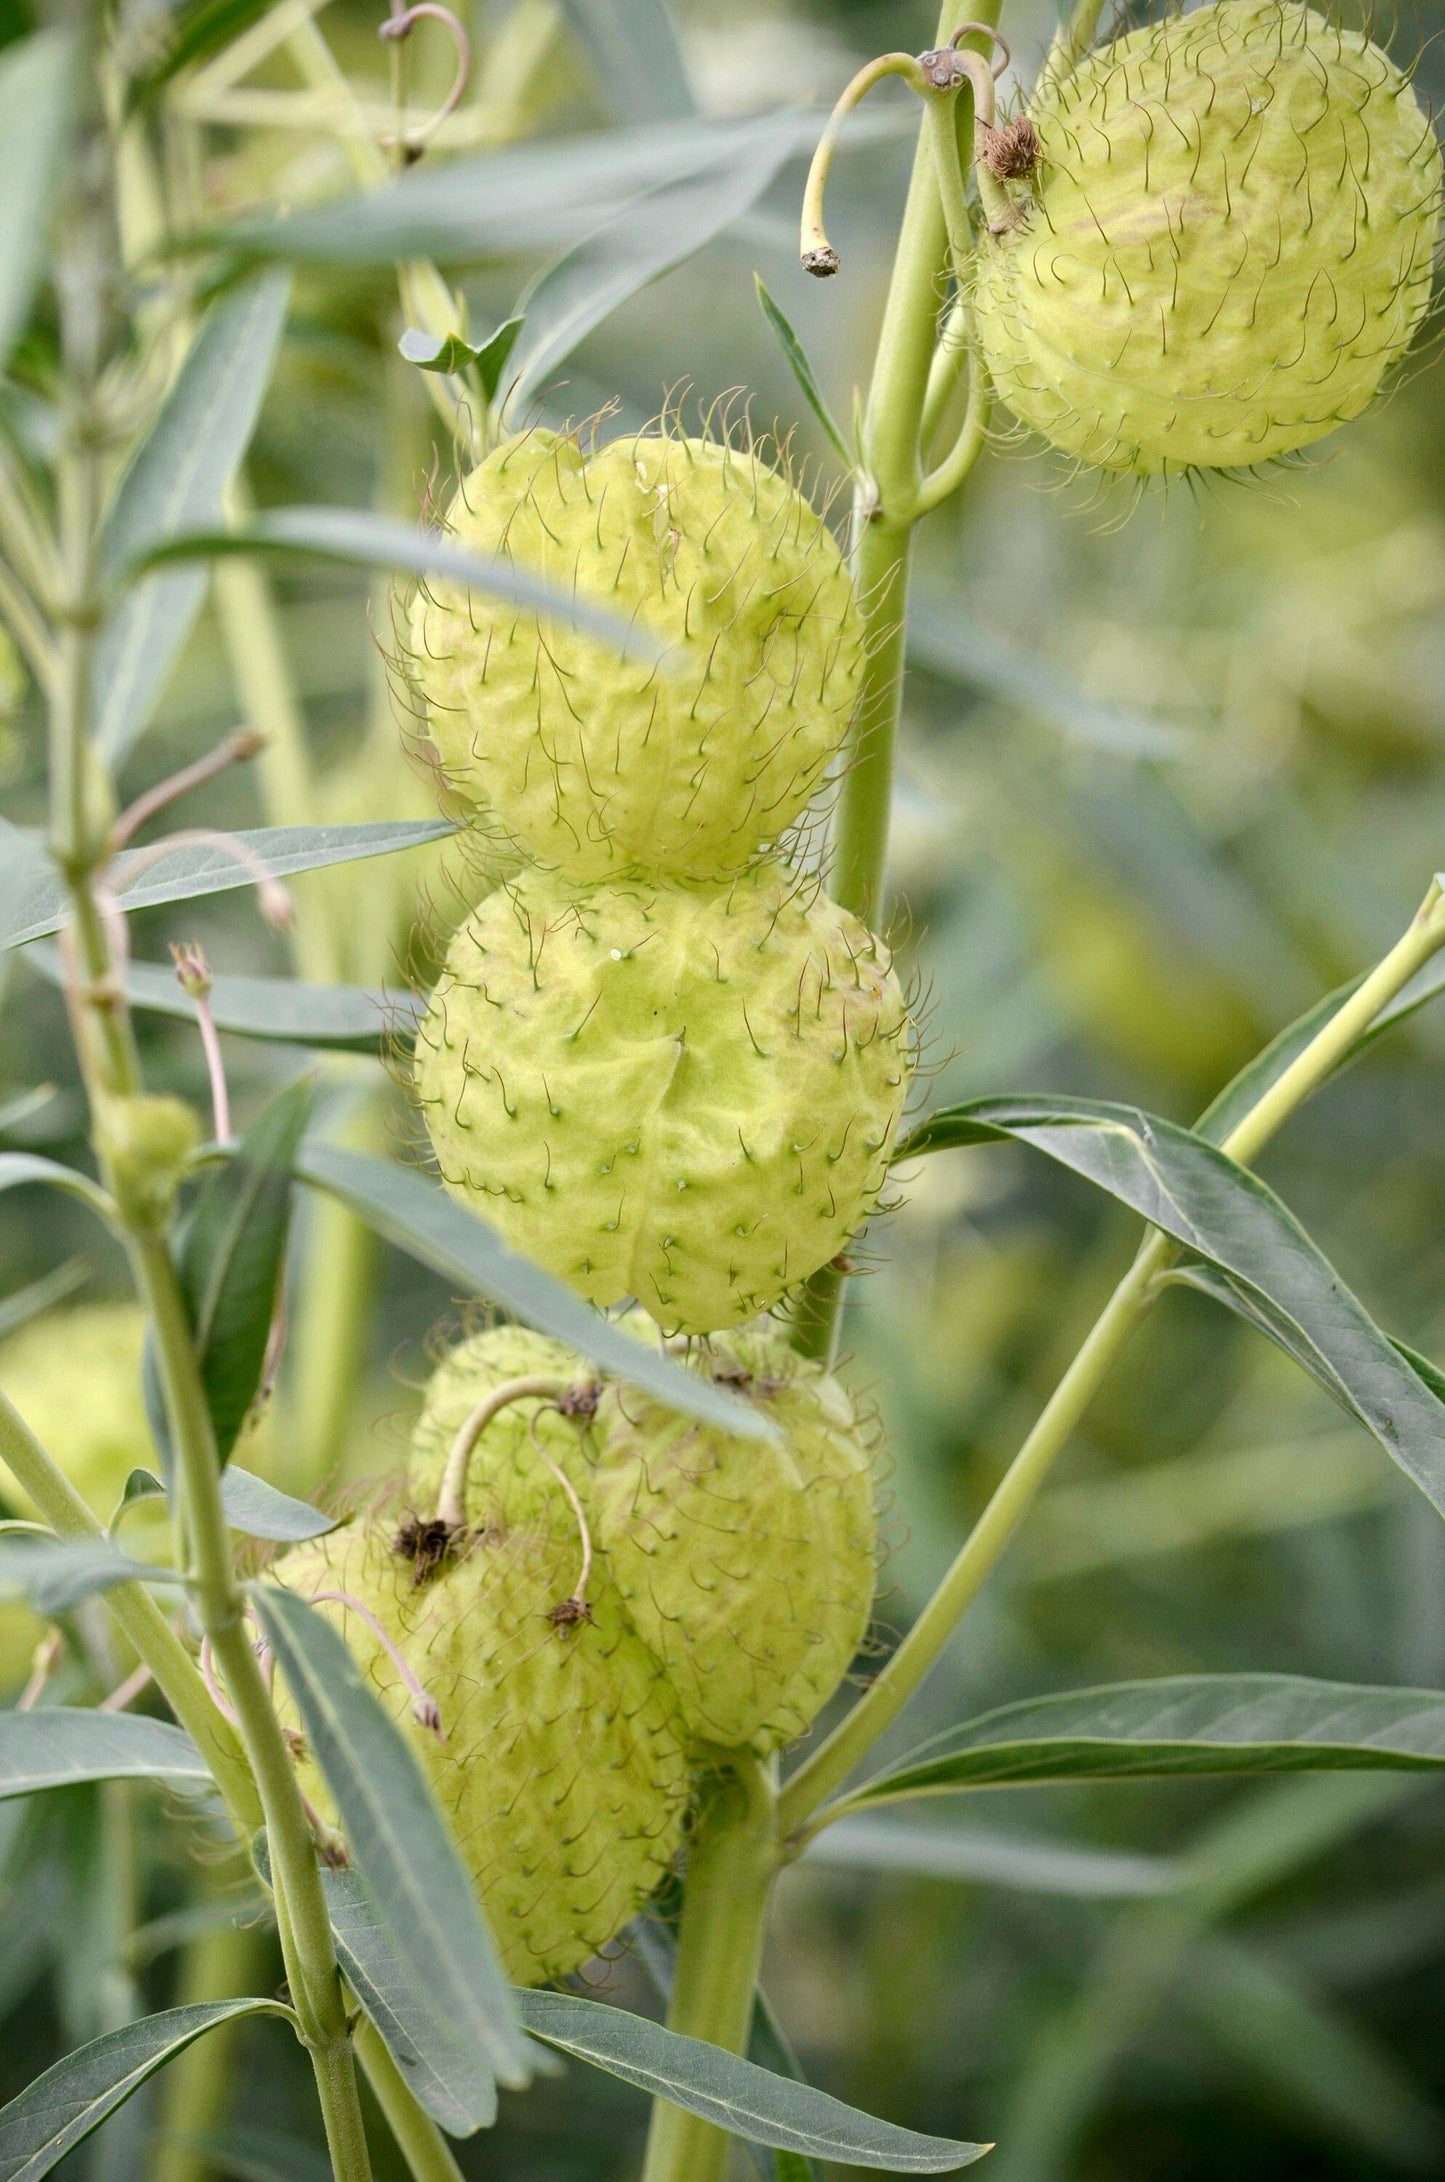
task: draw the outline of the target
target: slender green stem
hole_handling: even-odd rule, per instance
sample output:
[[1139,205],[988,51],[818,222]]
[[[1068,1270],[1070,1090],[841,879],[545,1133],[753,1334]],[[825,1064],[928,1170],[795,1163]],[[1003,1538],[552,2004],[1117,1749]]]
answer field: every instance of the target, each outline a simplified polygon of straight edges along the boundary
[[[241,2023],[221,2024],[182,2053],[165,2071],[162,2117],[147,2182],[210,2182],[216,2170],[205,2141],[220,2134],[229,2118],[234,2089],[234,2070]],[[266,1939],[260,1931],[221,1923],[193,1939],[186,1951],[175,2002],[184,2005],[221,2001],[257,1989]]]
[[[760,1762],[740,1753],[734,1770],[709,1779],[702,1793],[689,1846],[675,1982],[668,2017],[669,2028],[739,2055],[746,2049],[759,1970],[770,1889],[779,1865],[775,1824],[775,1794],[770,1774]],[[654,2103],[642,2182],[726,2182],[730,2141],[728,2133],[660,2099]]]
[[[807,1822],[892,1723],[938,1658],[956,1625],[991,1573],[1112,1364],[1160,1291],[1158,1279],[1178,1253],[1166,1237],[1153,1230],[1081,1347],[933,1597],[886,1667],[846,1718],[790,1780],[779,1801],[780,1832],[794,1851],[808,1838]],[[1254,1160],[1287,1118],[1330,1076],[1376,1016],[1445,943],[1445,900],[1436,881],[1404,936],[1224,1140],[1222,1150],[1242,1164]],[[846,1807],[846,1799],[830,1808],[822,1822],[828,1823]]]
[[957,440],[947,456],[925,479],[919,493],[917,505],[921,515],[940,505],[956,491],[970,473],[986,446],[991,390],[981,356],[975,350],[970,361],[970,381],[965,415]]

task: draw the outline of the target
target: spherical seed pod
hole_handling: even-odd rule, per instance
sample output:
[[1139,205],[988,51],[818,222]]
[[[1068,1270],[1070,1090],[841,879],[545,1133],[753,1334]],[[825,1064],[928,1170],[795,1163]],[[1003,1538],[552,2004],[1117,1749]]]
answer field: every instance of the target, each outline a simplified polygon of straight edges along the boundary
[[408,673],[425,697],[433,740],[449,783],[528,857],[588,882],[632,873],[706,880],[735,872],[798,819],[843,740],[857,697],[865,639],[850,578],[833,537],[792,483],[753,452],[655,431],[614,441],[586,456],[573,439],[535,430],[503,445],[464,482],[447,516],[457,544],[500,556],[642,629],[665,648],[662,666],[643,656],[623,660],[604,640],[442,582],[419,593],[412,620]]
[[679,1415],[628,1386],[606,1388],[590,1435],[597,1454],[588,1492],[594,1533],[634,1626],[666,1670],[690,1734],[702,1742],[769,1752],[805,1732],[845,1674],[867,1631],[875,1589],[877,1546],[870,1422],[846,1387],[817,1363],[800,1357],[777,1329],[765,1326],[714,1339],[693,1362],[781,1429],[778,1444],[744,1439]]
[[680,890],[618,884],[575,893],[556,877],[529,872],[491,897],[456,934],[417,1040],[415,1086],[443,1179],[514,1244],[600,1305],[635,1297],[667,1331],[704,1332],[743,1322],[771,1305],[838,1252],[871,1211],[882,1185],[909,1075],[908,1020],[886,949],[859,923],[781,865],[763,864],[721,888]]
[[1017,224],[984,238],[974,297],[975,320],[992,381],[1013,415],[1083,462],[1143,474],[1251,464],[1304,447],[1367,408],[1389,366],[1404,352],[1427,306],[1440,209],[1441,155],[1432,127],[1399,70],[1367,37],[1286,0],[1218,0],[1187,15],[1171,14],[1091,54],[1064,81],[1046,81],[1031,110],[1042,153],[1031,196],[1019,204]]
[[[679,1843],[688,1790],[688,1768],[674,1696],[655,1661],[628,1625],[615,1589],[598,1569],[587,1587],[588,1619],[559,1615],[577,1580],[577,1535],[523,1529],[473,1540],[465,1556],[418,1586],[413,1564],[394,1550],[395,1523],[376,1515],[284,1557],[276,1578],[309,1599],[341,1630],[371,1685],[405,1731],[432,1785],[478,1891],[509,1977],[526,1985],[564,1978],[613,1939],[666,1875]],[[366,1615],[374,1616],[440,1714],[441,1739],[418,1719],[416,1694]],[[302,1784],[325,1818],[337,1817],[313,1764],[302,1758]],[[283,1718],[295,1725],[295,1713],[282,1697]]]

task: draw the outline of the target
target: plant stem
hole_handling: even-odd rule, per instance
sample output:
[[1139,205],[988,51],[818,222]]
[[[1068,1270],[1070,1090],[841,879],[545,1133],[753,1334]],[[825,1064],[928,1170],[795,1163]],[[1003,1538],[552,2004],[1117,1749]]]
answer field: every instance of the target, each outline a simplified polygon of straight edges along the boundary
[[[922,428],[937,343],[941,293],[950,261],[949,234],[939,187],[932,105],[920,131],[863,424],[864,477],[855,496],[853,570],[866,633],[866,660],[835,821],[828,885],[832,897],[868,925],[877,919],[886,862],[896,743],[904,676],[908,585],[913,528],[922,510]],[[827,1360],[835,1347],[845,1276],[827,1266],[810,1281],[798,1309],[794,1338],[803,1352]],[[943,112],[956,130],[972,129],[972,96],[964,84]],[[938,40],[946,44],[957,24],[957,9],[943,7]],[[972,13],[980,23],[994,23],[1002,0],[984,0]]]
[[[808,1838],[807,1822],[895,1719],[940,1655],[957,1623],[991,1573],[1115,1359],[1160,1292],[1158,1278],[1178,1254],[1174,1244],[1153,1230],[1075,1357],[939,1587],[888,1664],[846,1718],[790,1780],[779,1803],[780,1834],[794,1854]],[[1381,1010],[1445,943],[1445,900],[1436,881],[1404,936],[1227,1136],[1221,1149],[1243,1165],[1253,1161],[1286,1119],[1328,1078]],[[826,1824],[846,1808],[846,1798],[821,1819]]]
[[[708,1780],[698,1807],[689,1848],[675,1981],[668,2016],[668,2027],[738,2055],[745,2051],[751,2023],[771,1884],[779,1865],[775,1826],[775,1793],[770,1775],[758,1759],[739,1753],[734,1770]],[[642,2182],[725,2182],[731,2140],[727,2132],[660,2099],[654,2102]]]
[[[221,2024],[178,2056],[166,2070],[161,2122],[148,2182],[207,2182],[216,2170],[205,2141],[220,2134],[230,2114],[240,2021]],[[262,1963],[263,1935],[256,1930],[222,1924],[194,1938],[186,1950],[175,2001],[184,2005],[218,2001],[247,1993],[255,1987]]]

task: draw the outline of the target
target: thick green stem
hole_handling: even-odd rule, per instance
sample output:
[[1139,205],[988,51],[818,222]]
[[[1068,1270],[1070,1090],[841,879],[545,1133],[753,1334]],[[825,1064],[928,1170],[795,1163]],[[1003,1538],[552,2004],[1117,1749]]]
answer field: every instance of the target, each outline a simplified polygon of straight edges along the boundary
[[[955,1627],[1000,1558],[1113,1362],[1159,1293],[1159,1278],[1178,1254],[1167,1238],[1155,1231],[1148,1234],[1131,1268],[1096,1322],[941,1584],[889,1663],[844,1721],[790,1780],[779,1802],[780,1834],[795,1852],[808,1837],[807,1822],[892,1723],[938,1658]],[[1222,1149],[1243,1165],[1254,1160],[1287,1118],[1333,1073],[1377,1015],[1445,943],[1445,901],[1437,881],[1402,939],[1225,1138]],[[846,1798],[827,1812],[827,1823],[848,1807]]]
[[[674,1987],[668,2015],[668,2027],[738,2055],[746,2050],[759,1971],[770,1888],[779,1865],[775,1827],[775,1796],[770,1776],[758,1761],[740,1756],[737,1770],[710,1779],[703,1790],[689,1849]],[[731,2138],[728,2133],[660,2099],[654,2104],[642,2182],[725,2182]]]

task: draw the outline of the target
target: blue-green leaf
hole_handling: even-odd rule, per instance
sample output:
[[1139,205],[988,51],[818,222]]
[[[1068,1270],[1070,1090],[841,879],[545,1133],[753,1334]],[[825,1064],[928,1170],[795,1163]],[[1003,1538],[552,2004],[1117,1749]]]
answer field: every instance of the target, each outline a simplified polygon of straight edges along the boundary
[[13,1534],[0,1538],[0,1594],[25,1595],[40,1614],[50,1615],[67,1612],[88,1597],[132,1580],[177,1585],[184,1579],[174,1571],[142,1564],[120,1553],[104,1538],[53,1539],[42,1536]]
[[400,338],[399,351],[405,360],[424,370],[453,375],[475,369],[488,402],[494,399],[505,367],[525,321],[517,314],[505,320],[483,344],[474,347],[456,333],[441,337],[416,329],[408,329]]
[[310,1504],[285,1493],[241,1465],[229,1463],[222,1478],[221,1497],[228,1526],[246,1535],[274,1542],[298,1542],[326,1535],[337,1528],[340,1518],[329,1516]]
[[912,1132],[897,1156],[1005,1138],[1031,1145],[1112,1194],[1218,1274],[1202,1284],[1231,1307],[1237,1298],[1247,1318],[1296,1355],[1309,1352],[1312,1368],[1438,1508],[1445,1512],[1445,1405],[1377,1326],[1285,1206],[1258,1178],[1194,1133],[1132,1107],[1042,1094],[982,1099],[940,1111]]
[[1182,1867],[1176,1859],[1146,1853],[1107,1850],[1085,1843],[970,1828],[919,1825],[881,1812],[844,1818],[813,1838],[805,1853],[808,1860],[854,1870],[917,1875],[1082,1900],[1134,1899],[1171,1892],[1181,1883]]
[[677,37],[665,0],[564,0],[564,5],[588,47],[600,77],[609,111],[616,120],[639,122],[665,121],[694,114],[695,107]]
[[76,78],[74,41],[68,34],[46,29],[15,42],[0,57],[0,368],[4,367],[28,317],[45,258],[49,206],[70,133]]
[[[152,425],[118,484],[101,540],[101,580],[112,584],[131,564],[175,533],[217,523],[223,516],[225,492],[250,440],[272,369],[287,310],[289,280],[273,271],[212,304]],[[151,576],[118,602],[100,635],[94,678],[93,732],[110,765],[121,764],[146,726],[157,698],[185,642],[205,594],[208,573],[199,566]]]
[[288,1235],[294,1162],[308,1115],[315,1085],[302,1078],[279,1091],[250,1126],[228,1160],[211,1170],[183,1224],[177,1253],[178,1269],[221,1462],[228,1459],[259,1386],[272,1324]]
[[[216,975],[208,1002],[217,1029],[251,1039],[335,1050],[377,1054],[384,1037],[409,1035],[424,1004],[409,992],[393,996],[380,990],[341,985],[320,985],[284,976]],[[179,985],[173,966],[131,960],[125,964],[121,979],[128,1002],[133,1008],[195,1022],[195,1003]],[[41,940],[28,947],[23,960],[52,983],[64,983],[59,949]]]
[[506,1246],[486,1222],[448,1197],[437,1183],[390,1161],[311,1139],[302,1144],[296,1168],[299,1177],[339,1198],[385,1238],[470,1292],[481,1292],[531,1326],[567,1343],[611,1375],[644,1388],[662,1403],[746,1438],[772,1438],[775,1428],[757,1412],[647,1344],[638,1343],[549,1274]]
[[41,1183],[61,1190],[77,1198],[104,1219],[110,1212],[110,1202],[105,1192],[79,1171],[36,1154],[21,1152],[0,1152],[0,1191],[32,1183]]
[[110,2032],[64,2057],[0,2111],[0,2182],[37,2182],[129,2099],[148,2078],[208,2030],[238,2017],[266,2013],[286,2016],[289,2012],[275,2001],[247,1998],[177,2007]]
[[843,1804],[852,1808],[973,1788],[1069,1781],[1363,1770],[1436,1770],[1445,1765],[1445,1695],[1428,1691],[1329,1683],[1286,1674],[1175,1676],[1084,1690],[1005,1706],[933,1737],[849,1794]]
[[[438,819],[264,828],[227,834],[219,841],[184,841],[158,855],[150,849],[128,851],[115,859],[107,874],[108,889],[118,908],[126,912],[254,885],[258,863],[275,877],[411,849],[448,836],[458,829],[449,821]],[[66,923],[70,907],[62,879],[42,850],[24,867],[21,881],[0,900],[0,949],[23,945],[56,932]],[[0,831],[0,848],[8,850],[16,830]]]
[[636,622],[624,620],[561,589],[503,557],[481,555],[452,544],[442,535],[369,510],[298,506],[269,510],[238,529],[203,528],[174,536],[145,555],[138,565],[150,566],[229,555],[320,558],[355,566],[446,578],[584,631],[612,647],[620,657],[660,658],[660,648]]
[[520,1990],[515,1996],[520,2019],[534,2036],[745,2139],[800,2154],[898,2173],[952,2172],[979,2158],[991,2147],[922,2135],[873,2118],[811,2087],[781,2077],[707,2043],[681,2035],[625,2010],[559,1993]]
[[16,1798],[80,1782],[120,1778],[155,1779],[178,1785],[209,1786],[212,1777],[198,1750],[179,1727],[140,1715],[79,1708],[42,1707],[26,1712],[0,1711],[0,1799]]
[[803,345],[790,323],[759,276],[755,272],[754,281],[758,302],[803,395],[849,473],[857,468],[858,460],[827,404]]
[[307,1601],[274,1584],[260,1584],[252,1592],[258,1616],[292,1693],[311,1752],[333,1798],[356,1874],[415,1992],[426,1997],[448,2036],[467,2042],[501,2082],[517,2087],[531,2078],[526,2044],[474,1891],[414,1754],[366,1682],[342,1637]]
[[534,396],[589,332],[636,293],[691,256],[754,206],[797,144],[794,118],[786,114],[765,117],[753,125],[754,143],[733,148],[718,166],[667,184],[638,199],[598,227],[524,293],[520,306],[527,323],[516,352],[509,410],[514,413]]

